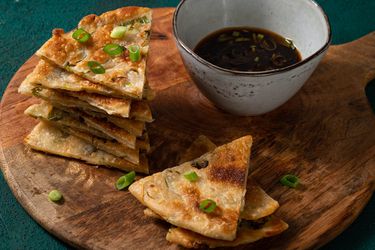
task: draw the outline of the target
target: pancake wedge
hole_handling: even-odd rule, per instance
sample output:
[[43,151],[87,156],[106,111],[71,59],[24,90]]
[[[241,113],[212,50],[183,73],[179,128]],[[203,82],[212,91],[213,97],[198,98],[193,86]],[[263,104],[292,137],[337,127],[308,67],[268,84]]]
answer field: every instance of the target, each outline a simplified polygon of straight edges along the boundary
[[81,120],[60,109],[56,108],[50,104],[46,102],[41,103],[32,105],[25,110],[25,114],[38,119],[50,122],[53,122],[56,126],[63,127],[69,127],[74,129],[78,131],[88,133],[97,137],[108,140],[113,139],[100,131],[87,126],[81,118]]
[[[94,93],[106,96],[120,98],[125,97],[120,93],[113,89],[107,87],[103,85],[92,82],[86,79],[74,74],[69,72],[50,63],[44,60],[39,60],[38,64],[37,64],[32,73],[29,74],[24,81],[34,85],[41,85],[48,88],[68,91],[77,92],[83,91],[89,93]],[[144,90],[144,94],[143,98],[147,100],[152,100],[155,96],[155,92],[146,84]]]
[[[279,207],[279,203],[267,194],[255,181],[250,178],[248,178],[246,190],[247,190],[245,197],[245,205],[243,210],[241,213],[241,219],[250,220],[257,220],[264,217],[268,216],[274,213]],[[197,157],[213,150],[217,147],[210,139],[203,135],[200,135],[180,157],[180,161],[190,161]],[[160,219],[162,218],[149,208],[144,209],[144,215],[151,217]]]
[[[54,29],[52,37],[35,53],[40,57],[82,77],[94,82],[107,86],[123,94],[136,99],[141,99],[143,95],[143,91],[145,83],[146,57],[148,52],[151,24],[151,9],[140,7],[125,7],[119,9],[107,12],[99,16],[93,14],[85,17],[78,23],[78,28],[90,35],[88,40],[84,42],[79,42],[73,38],[74,31],[66,33],[60,29]],[[120,55],[112,56],[106,53],[103,49],[107,44],[117,44],[127,49]],[[130,46],[139,46],[141,55],[140,59],[134,62],[130,60],[129,53]],[[122,25],[128,31],[121,37],[112,39],[111,34],[114,28]],[[92,69],[89,62],[96,62],[104,69],[100,73]]]
[[183,246],[187,248],[198,248],[204,246],[208,246],[209,248],[224,247],[233,247],[244,244],[248,244],[259,240],[263,238],[274,236],[280,234],[288,228],[287,224],[277,217],[271,216],[272,217],[267,217],[258,221],[248,221],[244,220],[240,223],[237,234],[237,237],[232,241],[219,240],[206,237],[191,231],[185,229],[179,228],[171,228],[168,232],[166,238],[169,242],[175,243]]
[[122,144],[133,149],[137,148],[136,147],[136,136],[132,135],[126,131],[120,128],[113,124],[107,122],[98,118],[93,117],[83,114],[81,114],[81,116],[84,120],[87,125],[106,134],[108,136],[116,140]]
[[[236,236],[237,227],[241,212],[244,206],[244,201],[249,164],[250,152],[252,141],[252,136],[245,136],[227,144],[223,145],[193,161],[185,163],[144,178],[134,183],[129,187],[129,191],[143,204],[152,210],[165,220],[176,226],[188,229],[211,238],[227,240],[234,240]],[[206,199],[210,199],[216,202],[217,206],[213,212],[208,214],[199,209],[199,204]],[[194,182],[190,182],[184,177],[184,173],[195,171],[198,176],[198,180]]]
[[[262,188],[257,185],[255,181],[248,179],[247,186],[246,190],[247,190],[245,198],[245,205],[243,210],[240,216],[241,219],[255,221],[268,216],[274,213],[279,207],[278,202],[268,195]],[[159,219],[161,219],[161,217],[149,208],[146,208],[143,213],[147,216]]]
[[79,100],[84,101],[93,106],[106,112],[107,114],[112,115],[120,116],[125,118],[129,118],[130,116],[131,102],[129,99],[124,99],[105,96],[97,94],[89,93],[81,91],[82,92],[64,92],[65,94],[78,98]]
[[[106,111],[98,107],[93,106],[86,102],[74,97],[67,94],[67,93],[52,89],[47,88],[40,85],[34,85],[29,82],[25,81],[21,83],[21,84],[18,90],[19,93],[27,95],[32,95],[36,97],[40,98],[53,104],[57,106],[63,106],[71,108],[77,108],[99,113],[110,116]],[[151,110],[147,102],[141,101],[134,101],[134,110],[131,106],[129,117],[130,118],[141,121],[149,122],[153,122],[152,114]]]
[[[63,109],[57,108],[46,102],[41,103],[32,105],[25,110],[25,114],[38,119],[48,122],[50,122],[57,126],[61,128],[69,128],[78,133],[82,134],[86,134],[85,139],[89,136],[97,137],[99,139],[98,143],[101,141],[107,141],[105,142],[107,150],[110,144],[114,151],[109,152],[113,154],[120,157],[124,157],[123,154],[128,152],[135,156],[135,152],[138,152],[138,148],[147,152],[150,148],[150,146],[147,134],[146,134],[141,137],[136,139],[135,145],[135,149],[132,149],[122,144],[118,143],[110,136],[100,130],[94,128],[89,126],[85,121],[81,115],[80,111],[67,109]],[[114,149],[116,146],[116,150]]]
[[118,97],[122,97],[119,93],[112,89],[100,84],[94,83],[88,80],[78,76],[54,65],[44,60],[39,60],[38,64],[37,64],[32,73],[29,74],[24,81],[30,84],[37,85],[41,85],[45,87],[53,89],[57,89],[76,92],[79,91],[84,91],[90,93],[95,93],[104,95]]
[[126,171],[134,171],[142,173],[149,173],[147,158],[140,158],[140,164],[138,165],[133,164],[123,159],[107,153],[101,150],[97,150],[94,146],[74,136],[65,133],[53,126],[44,122],[40,122],[25,139],[25,144],[36,150],[42,151],[47,153],[78,159],[94,165],[100,165],[117,168]]
[[144,132],[145,128],[145,122],[136,120],[126,119],[125,119],[121,117],[111,116],[101,113],[88,110],[83,110],[83,112],[91,116],[98,118],[105,119],[121,128],[125,129],[127,131],[132,134],[137,136],[141,136]]
[[247,190],[245,198],[245,206],[241,214],[241,218],[245,220],[257,220],[263,218],[272,214],[279,208],[279,203],[271,197],[253,180],[249,177],[247,185]]
[[91,144],[97,148],[118,157],[124,158],[126,160],[134,164],[139,164],[140,160],[139,153],[139,149],[132,149],[121,144],[116,141],[103,139],[102,138],[98,138],[87,133],[81,132],[71,128],[67,127],[62,127],[61,130],[67,132],[67,133],[75,136]]
[[[138,136],[136,133],[131,133],[132,129],[139,129],[138,124],[139,121],[132,120],[128,120],[130,127],[126,127],[114,126],[118,124],[112,122],[113,116],[108,116],[98,115],[99,113],[94,112],[90,112],[86,110],[82,110],[69,108],[62,106],[56,103],[52,104],[59,109],[69,114],[71,117],[76,119],[76,122],[80,122],[82,125],[86,126],[88,131],[92,130],[93,131],[98,131],[104,134],[104,136],[98,136],[101,138],[108,139],[117,139],[108,135],[114,132],[110,128],[113,127],[117,128],[114,130],[120,129],[124,129],[133,135]],[[142,132],[140,136],[136,140],[136,148],[143,150],[147,152],[150,150],[150,143],[147,132]],[[87,123],[83,117],[88,117],[91,119],[101,119],[101,123],[96,125],[96,128],[92,127]],[[120,118],[116,117],[114,120],[122,120],[125,118]],[[102,127],[101,125],[102,123],[108,123]],[[127,122],[121,122],[123,126]],[[109,127],[110,130],[105,129]],[[142,127],[144,127],[144,122]],[[120,135],[123,133],[121,131]],[[94,135],[94,133],[90,133]]]

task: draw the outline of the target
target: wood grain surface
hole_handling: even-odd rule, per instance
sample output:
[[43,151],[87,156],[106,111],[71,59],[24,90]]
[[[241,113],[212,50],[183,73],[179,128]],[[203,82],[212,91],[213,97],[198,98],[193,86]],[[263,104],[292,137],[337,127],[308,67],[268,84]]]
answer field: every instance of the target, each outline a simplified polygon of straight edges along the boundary
[[[186,73],[174,43],[171,27],[172,8],[154,9],[154,23],[148,69],[149,84],[157,91],[157,97],[151,104],[156,121],[148,127],[153,149],[151,157],[152,173],[172,166],[178,161],[180,153],[200,134],[205,134],[217,144],[222,144],[246,134],[253,134],[254,140],[251,164],[251,176],[274,198],[282,205],[276,214],[285,220],[291,227],[281,235],[235,249],[316,249],[335,237],[353,222],[370,198],[375,188],[375,118],[365,96],[364,87],[369,80],[375,77],[375,32],[354,42],[338,46],[331,46],[327,54],[313,75],[295,97],[273,112],[258,117],[236,117],[218,110],[199,92]],[[36,221],[53,234],[72,245],[81,248],[104,249],[180,249],[176,245],[170,244],[164,239],[169,225],[143,217],[143,206],[126,191],[117,191],[113,185],[122,172],[103,168],[96,168],[77,161],[33,152],[24,147],[23,139],[37,122],[24,115],[23,110],[37,100],[17,94],[17,88],[26,75],[31,72],[38,59],[34,56],[23,65],[11,80],[2,100],[0,130],[2,171],[16,198]],[[298,190],[285,188],[279,184],[280,176],[292,172],[300,177],[302,184]],[[58,188],[64,195],[63,204],[53,204],[47,200],[48,191]]]

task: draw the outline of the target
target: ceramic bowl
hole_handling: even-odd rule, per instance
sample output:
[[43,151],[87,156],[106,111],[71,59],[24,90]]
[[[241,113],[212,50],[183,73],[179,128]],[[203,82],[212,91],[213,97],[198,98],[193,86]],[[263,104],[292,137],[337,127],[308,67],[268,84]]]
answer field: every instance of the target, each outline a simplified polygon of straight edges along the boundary
[[[173,30],[178,48],[186,68],[195,83],[202,93],[218,107],[233,114],[246,116],[263,114],[277,108],[291,98],[303,85],[315,69],[329,47],[331,40],[331,34],[329,21],[321,7],[311,0],[187,0],[182,0],[175,11],[173,19]],[[212,32],[225,27],[238,27],[245,26],[261,28],[273,31],[287,38],[292,39],[302,56],[302,61],[284,68],[257,72],[239,71],[225,69],[210,63],[197,55],[193,51],[198,42]]]

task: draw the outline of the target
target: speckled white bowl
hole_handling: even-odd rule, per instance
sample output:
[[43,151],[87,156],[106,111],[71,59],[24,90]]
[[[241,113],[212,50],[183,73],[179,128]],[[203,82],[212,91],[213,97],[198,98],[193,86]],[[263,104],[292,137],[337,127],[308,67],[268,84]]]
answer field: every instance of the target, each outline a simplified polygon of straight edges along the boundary
[[[320,6],[311,0],[182,0],[175,11],[173,21],[173,29],[177,45],[187,70],[202,93],[218,107],[230,113],[247,116],[263,114],[277,108],[291,98],[303,85],[315,69],[329,47],[331,40],[330,24],[327,17]],[[200,40],[213,31],[226,27],[235,27],[246,26],[268,29],[293,40],[302,55],[302,61],[293,65],[281,69],[256,72],[237,71],[225,69],[212,64],[203,59],[192,51]]]

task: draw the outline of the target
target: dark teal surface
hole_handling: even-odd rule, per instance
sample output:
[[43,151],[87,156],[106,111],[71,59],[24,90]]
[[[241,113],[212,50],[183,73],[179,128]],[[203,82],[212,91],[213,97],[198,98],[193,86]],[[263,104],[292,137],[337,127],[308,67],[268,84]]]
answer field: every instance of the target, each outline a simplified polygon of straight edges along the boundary
[[[65,0],[58,1],[54,0],[0,0],[0,90],[2,94],[15,71],[50,37],[50,32],[53,28],[58,27],[68,30],[74,28],[82,16],[92,13],[97,14],[126,5],[135,5],[153,7],[176,6],[179,1],[175,0],[154,1],[136,0],[129,1],[111,0],[95,1],[85,0],[81,1]],[[0,249],[65,249],[69,247],[49,234],[32,219],[14,198],[0,171]],[[375,0],[359,0],[355,1],[345,0],[318,0],[330,18],[333,32],[333,42],[337,44],[347,42],[358,38],[370,32],[375,30]],[[375,197],[370,202],[356,221],[343,233],[323,248],[325,250],[350,250],[375,250]],[[371,101],[375,105],[375,87],[372,85]]]

